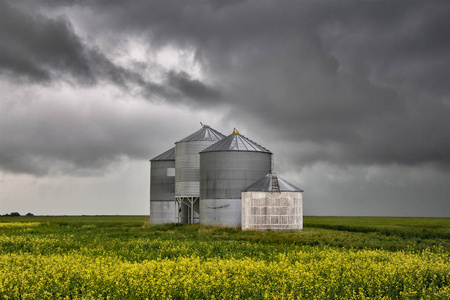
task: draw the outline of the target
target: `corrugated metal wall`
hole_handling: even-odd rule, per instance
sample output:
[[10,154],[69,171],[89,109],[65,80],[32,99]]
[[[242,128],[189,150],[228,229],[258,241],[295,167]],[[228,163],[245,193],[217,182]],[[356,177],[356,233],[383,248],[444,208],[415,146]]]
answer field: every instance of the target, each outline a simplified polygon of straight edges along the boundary
[[207,225],[217,224],[237,227],[241,225],[241,191],[248,186],[271,172],[271,153],[240,151],[218,151],[216,152],[204,152],[200,154],[200,223]]
[[150,213],[151,215],[150,220],[151,224],[161,224],[173,222],[177,222],[177,216],[175,200],[175,176],[167,176],[172,174],[171,169],[175,168],[175,161],[152,161],[151,164],[150,191]]
[[199,197],[200,193],[199,189],[200,183],[200,157],[199,152],[214,143],[214,141],[191,141],[187,142],[177,142],[175,145],[175,154],[176,158],[175,169],[175,197]]

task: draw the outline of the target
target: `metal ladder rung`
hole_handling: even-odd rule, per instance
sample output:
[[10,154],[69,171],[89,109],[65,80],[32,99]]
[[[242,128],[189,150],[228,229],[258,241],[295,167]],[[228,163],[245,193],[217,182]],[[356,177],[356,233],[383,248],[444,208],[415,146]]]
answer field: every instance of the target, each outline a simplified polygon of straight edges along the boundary
[[272,191],[276,192],[280,192],[280,190],[277,177],[276,175],[272,175]]

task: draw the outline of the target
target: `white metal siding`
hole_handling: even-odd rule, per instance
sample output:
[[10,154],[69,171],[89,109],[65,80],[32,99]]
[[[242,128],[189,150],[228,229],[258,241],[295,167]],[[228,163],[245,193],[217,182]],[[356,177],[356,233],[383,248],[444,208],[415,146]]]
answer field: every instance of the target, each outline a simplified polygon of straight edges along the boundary
[[302,192],[261,192],[250,191],[246,192],[242,192],[242,230],[301,230],[303,227],[303,215]]

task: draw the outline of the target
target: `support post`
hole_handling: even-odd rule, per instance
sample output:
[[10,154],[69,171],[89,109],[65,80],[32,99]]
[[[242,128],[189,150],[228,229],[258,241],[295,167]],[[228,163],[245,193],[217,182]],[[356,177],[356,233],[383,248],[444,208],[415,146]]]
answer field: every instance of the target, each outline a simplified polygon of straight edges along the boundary
[[187,223],[194,224],[194,205],[197,200],[199,200],[199,197],[192,197],[186,196],[188,197],[176,197],[175,200],[176,202],[177,200],[179,212],[178,221],[180,224],[180,216],[181,208],[182,204],[186,205],[188,209]]
[[191,224],[194,224],[194,205],[193,203],[195,202],[191,201]]

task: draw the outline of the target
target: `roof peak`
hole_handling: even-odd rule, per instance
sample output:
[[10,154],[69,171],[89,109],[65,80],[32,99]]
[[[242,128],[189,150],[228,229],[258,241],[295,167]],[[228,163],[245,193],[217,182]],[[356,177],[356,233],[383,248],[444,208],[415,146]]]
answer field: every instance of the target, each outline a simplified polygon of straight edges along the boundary
[[283,192],[287,191],[298,192],[303,192],[303,190],[297,187],[278,176],[277,174],[272,172],[268,174],[259,180],[244,189],[243,191],[255,191],[278,192]]
[[218,141],[226,137],[225,136],[225,135],[212,128],[208,125],[203,125],[205,124],[200,123],[203,127],[190,135],[176,142],[182,142],[201,141]]
[[241,134],[235,129],[234,129],[233,133],[228,136],[205,149],[201,152],[225,151],[237,151],[252,152],[256,152],[271,153],[271,151],[267,149],[246,137]]

